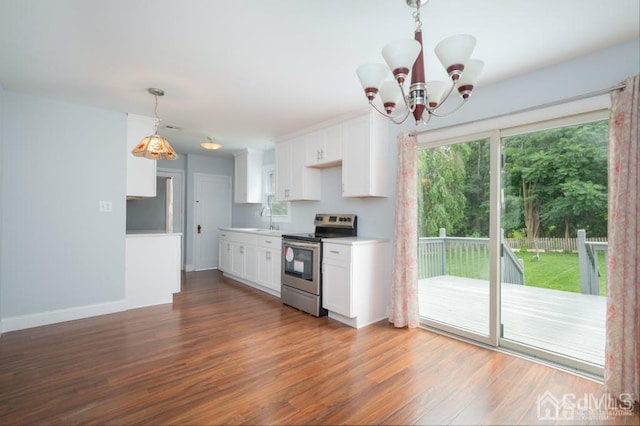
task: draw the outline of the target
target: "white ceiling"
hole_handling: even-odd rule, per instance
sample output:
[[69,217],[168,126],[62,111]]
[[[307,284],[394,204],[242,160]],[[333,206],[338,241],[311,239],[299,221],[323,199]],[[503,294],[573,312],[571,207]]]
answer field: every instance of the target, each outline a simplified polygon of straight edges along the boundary
[[[6,90],[28,93],[111,110],[153,116],[153,97],[145,90],[150,87],[164,88],[166,95],[159,99],[158,112],[164,123],[182,127],[183,131],[161,130],[180,154],[221,155],[246,146],[268,148],[275,138],[336,117],[368,107],[355,72],[358,64],[383,61],[379,52],[388,41],[413,37],[412,9],[400,0],[0,0],[0,82]],[[640,1],[634,0],[432,0],[421,8],[427,79],[445,79],[445,75],[432,52],[437,41],[456,33],[472,33],[478,40],[474,56],[486,62],[476,90],[498,80],[541,68],[611,46],[640,36]],[[222,152],[207,152],[197,145],[207,134],[226,146]]]

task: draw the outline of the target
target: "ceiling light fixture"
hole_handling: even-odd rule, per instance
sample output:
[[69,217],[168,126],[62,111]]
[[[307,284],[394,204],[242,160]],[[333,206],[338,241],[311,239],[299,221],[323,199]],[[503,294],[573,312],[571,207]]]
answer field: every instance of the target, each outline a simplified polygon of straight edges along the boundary
[[[383,48],[382,53],[387,65],[374,63],[362,65],[357,69],[357,73],[370,105],[381,114],[389,118],[396,124],[404,123],[412,113],[418,125],[428,123],[432,116],[442,117],[453,113],[468,101],[478,76],[482,70],[485,62],[475,59],[469,59],[476,44],[475,37],[464,34],[451,36],[441,41],[435,48],[435,53],[447,72],[451,80],[450,86],[447,90],[447,83],[440,81],[425,81],[420,12],[420,7],[430,0],[406,0],[407,5],[416,9],[413,13],[416,28],[414,39],[404,39],[391,42]],[[456,86],[461,98],[460,104],[448,113],[440,113],[439,109],[448,98]],[[400,113],[394,114],[395,108],[401,97],[405,109]],[[380,110],[373,102],[379,92],[384,111]],[[411,83],[407,94],[404,84],[407,79],[411,67]],[[390,70],[392,71],[395,81],[384,81]]]
[[155,97],[155,102],[154,113],[156,120],[154,127],[154,134],[146,137],[132,150],[132,154],[137,157],[142,157],[154,160],[174,160],[178,158],[178,156],[167,140],[157,134],[157,131],[161,121],[157,114],[158,100],[158,96],[164,96],[164,92],[162,89],[150,88],[147,91]]
[[222,145],[218,143],[213,141],[210,137],[207,137],[208,141],[209,142],[202,142],[200,145],[204,148],[210,150],[216,150],[222,148]]

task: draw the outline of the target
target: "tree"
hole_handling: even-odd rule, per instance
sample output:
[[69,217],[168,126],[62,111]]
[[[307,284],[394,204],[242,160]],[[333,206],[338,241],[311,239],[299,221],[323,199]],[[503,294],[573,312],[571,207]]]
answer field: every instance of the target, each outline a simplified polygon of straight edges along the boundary
[[419,175],[419,236],[437,236],[439,228],[445,228],[453,235],[462,224],[464,217],[465,197],[463,192],[466,173],[465,163],[469,153],[469,148],[464,144],[460,144],[427,149],[420,152],[418,161]]
[[465,219],[462,223],[458,235],[472,237],[489,237],[490,185],[490,139],[485,139],[466,143],[469,149],[469,153],[465,166],[465,181],[464,186],[465,208],[464,213]]
[[574,126],[559,128],[505,138],[504,143],[505,163],[504,170],[506,194],[519,197],[524,226],[529,239],[534,239],[541,235],[546,236],[574,236],[578,228],[588,228],[601,235],[606,235],[607,187],[607,141],[608,121],[602,121]]

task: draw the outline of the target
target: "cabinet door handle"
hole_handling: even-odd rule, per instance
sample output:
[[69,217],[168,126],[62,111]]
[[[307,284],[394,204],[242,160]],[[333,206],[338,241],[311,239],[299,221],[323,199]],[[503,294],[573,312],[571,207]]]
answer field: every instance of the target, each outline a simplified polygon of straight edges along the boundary
[[340,252],[336,250],[330,250],[330,253],[336,254],[340,254]]
[[266,252],[266,260],[271,260],[271,252]]
[[202,227],[199,223],[197,226],[197,233],[200,234],[202,229]]
[[244,247],[241,246],[240,249],[240,254],[244,254]]

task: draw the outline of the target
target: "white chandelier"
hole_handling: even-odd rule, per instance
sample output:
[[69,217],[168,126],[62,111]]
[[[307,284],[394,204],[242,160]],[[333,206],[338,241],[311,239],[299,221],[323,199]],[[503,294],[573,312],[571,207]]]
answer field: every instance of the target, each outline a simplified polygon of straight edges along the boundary
[[[464,34],[451,36],[441,41],[435,48],[435,53],[451,79],[448,89],[445,81],[425,81],[424,62],[422,50],[422,38],[420,14],[420,7],[430,0],[406,0],[407,5],[416,9],[413,13],[415,24],[415,39],[404,39],[391,42],[383,48],[382,54],[387,65],[376,63],[365,64],[358,67],[357,73],[370,105],[377,111],[398,124],[404,123],[412,113],[418,125],[428,123],[432,116],[443,117],[456,111],[467,102],[472,92],[476,80],[484,65],[483,61],[470,58],[476,43],[475,37]],[[457,107],[446,113],[441,113],[440,108],[448,98],[456,87],[461,97],[461,101]],[[373,102],[379,92],[384,111],[380,110]],[[407,93],[404,85],[409,74],[411,68],[411,82]],[[394,115],[395,107],[402,99],[403,109]],[[383,81],[388,75],[390,69],[395,80]]]

